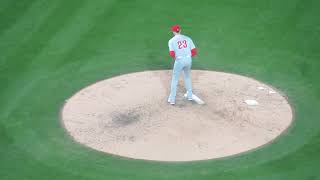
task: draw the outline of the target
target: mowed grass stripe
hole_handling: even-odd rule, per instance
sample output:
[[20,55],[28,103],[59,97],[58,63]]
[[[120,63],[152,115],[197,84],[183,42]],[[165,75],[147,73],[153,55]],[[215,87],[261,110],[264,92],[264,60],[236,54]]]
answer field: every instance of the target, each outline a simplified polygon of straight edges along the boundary
[[[320,141],[320,137],[318,133],[318,135],[312,138],[307,144],[291,153],[284,156],[282,158],[270,160],[258,165],[250,167],[250,172],[248,171],[248,167],[243,167],[232,172],[240,178],[245,176],[247,180],[248,179],[260,179],[264,180],[270,179],[270,175],[272,175],[273,179],[306,179],[306,177],[312,179],[316,179],[317,176],[314,174],[318,174],[318,163],[320,160],[320,156],[317,155],[320,149],[318,145],[319,145]],[[301,141],[300,139],[296,141]],[[312,157],[312,159],[309,158]]]
[[[16,78],[14,77],[20,77],[18,73],[22,73],[24,65],[30,62],[30,58],[28,53],[34,52],[40,46],[44,46],[45,43],[41,40],[40,42],[32,43],[33,37],[38,35],[43,32],[41,32],[41,26],[47,23],[48,24],[47,20],[50,15],[54,14],[56,9],[62,1],[49,1],[53,3],[51,3],[44,1],[36,1],[22,16],[20,20],[14,25],[5,32],[0,38],[0,47],[2,53],[0,57],[0,79],[3,85],[5,85],[0,87],[2,92],[9,88],[9,84],[20,78]],[[4,94],[0,94],[0,98],[1,96]]]
[[[102,1],[104,2],[96,3],[88,2],[82,7],[68,24],[68,25],[61,29],[52,40],[47,42],[47,46],[34,60],[30,65],[29,69],[31,70],[39,66],[38,62],[42,61],[43,59],[50,58],[50,60],[41,65],[42,68],[32,72],[43,74],[43,72],[53,72],[55,73],[60,70],[65,68],[67,66],[75,64],[79,64],[79,58],[84,54],[83,49],[79,49],[79,46],[83,46],[86,44],[81,40],[97,25],[96,19],[103,18],[105,13],[107,13],[113,9],[117,1]],[[73,51],[78,52],[72,56],[67,55]],[[88,59],[84,60],[88,62]],[[77,68],[73,69],[77,71]],[[71,72],[69,68],[69,74]]]
[[[7,118],[11,111],[10,109],[14,109],[18,104],[18,99],[29,93],[29,90],[33,87],[29,85],[32,85],[38,79],[42,76],[35,77],[37,78],[27,76],[28,73],[33,73],[26,69],[35,61],[35,57],[47,46],[48,41],[56,35],[57,31],[63,28],[64,25],[70,23],[70,19],[74,14],[78,8],[84,4],[80,3],[84,1],[77,1],[77,6],[73,6],[74,8],[70,9],[66,8],[64,3],[59,4],[50,14],[43,22],[43,24],[38,28],[36,32],[32,33],[29,39],[23,42],[15,52],[11,54],[11,56],[7,57],[5,61],[6,63],[2,70],[1,77],[6,82],[7,82],[6,86],[3,86],[3,90],[0,96],[4,100],[0,102],[0,104],[4,103],[3,107],[10,108],[8,109],[0,109],[6,113],[0,114]],[[47,57],[36,62],[40,64],[50,57]],[[27,86],[29,89],[28,91]]]
[[[25,12],[17,23],[9,29],[1,36],[0,43],[1,47],[0,66],[0,79],[3,86],[0,86],[1,93],[0,96],[2,107],[7,107],[0,110],[0,112],[5,112],[0,114],[4,118],[3,121],[7,116],[9,112],[4,109],[13,107],[10,104],[20,97],[21,94],[25,94],[28,90],[33,81],[26,83],[22,83],[19,85],[12,87],[15,83],[15,81],[19,81],[23,77],[18,74],[23,73],[22,69],[24,65],[28,63],[30,59],[25,59],[26,54],[23,54],[24,47],[26,46],[30,49],[33,49],[33,44],[27,44],[32,40],[32,36],[40,32],[39,29],[43,23],[48,23],[47,20],[48,16],[53,13],[60,1],[50,1],[55,3],[48,4],[46,1],[38,0],[33,3]],[[26,32],[26,28],[30,30]],[[20,51],[18,55],[18,51]],[[32,19],[33,21],[29,20]]]
[[16,22],[21,16],[28,8],[28,7],[32,5],[35,0],[21,0],[17,2],[15,1],[1,1],[0,4],[0,34],[1,36],[2,32],[11,27],[11,25],[15,24]]
[[[62,59],[52,59],[52,62],[59,61],[63,61],[63,52],[69,50],[72,46],[72,45],[77,43],[77,38],[81,37],[83,32],[84,33],[91,28],[87,25],[91,23],[96,16],[108,9],[110,1],[102,4],[91,3],[89,2],[83,5],[77,12],[74,19],[70,19],[68,25],[55,34],[54,38],[49,41],[47,46],[32,59],[34,63],[30,62],[27,67],[34,65],[37,67],[31,67],[31,69],[24,69],[22,79],[16,81],[16,86],[23,86],[16,94],[15,98],[8,98],[11,102],[6,106],[11,109],[6,109],[2,115],[7,121],[13,121],[16,123],[7,124],[7,127],[17,128],[17,126],[26,125],[25,122],[30,121],[36,122],[38,120],[48,125],[48,123],[59,124],[58,119],[57,121],[58,114],[52,114],[53,122],[51,118],[43,117],[38,117],[35,115],[46,115],[51,113],[42,114],[38,112],[47,107],[53,112],[53,107],[49,107],[51,93],[50,89],[42,91],[48,87],[51,87],[46,79],[52,75],[56,75],[56,71],[54,69],[50,71],[51,64],[46,68],[45,64],[41,64],[49,61],[42,61],[44,60],[53,58],[46,53],[60,49],[58,56]],[[20,116],[25,116],[25,121],[21,122],[15,122],[15,119],[19,119]],[[21,144],[32,141],[28,140],[25,142],[23,138],[15,141],[19,142],[21,139]],[[22,106],[25,104],[29,104],[31,101],[33,109],[29,109],[29,106]],[[39,96],[41,97],[42,94],[47,101],[39,100]],[[45,107],[41,104],[39,108],[35,108],[38,104],[36,103],[45,103]],[[30,152],[35,156],[39,156],[36,151]],[[29,132],[30,134],[25,136],[25,139],[35,133]],[[37,97],[29,97],[30,93],[38,96]],[[41,92],[32,91],[36,89],[41,89]],[[77,34],[73,29],[78,29]],[[96,12],[94,13],[88,14],[88,12]],[[31,114],[33,114],[33,119],[31,119]],[[39,67],[41,69],[33,69]],[[62,87],[54,87],[58,89]],[[68,38],[72,38],[69,41]],[[60,78],[64,78],[61,75]],[[38,137],[44,137],[43,135]]]
[[[34,2],[33,2],[32,6],[28,7],[16,23],[6,30],[0,37],[0,46],[1,50],[0,63],[0,71],[6,70],[10,70],[10,63],[14,63],[16,61],[21,61],[20,59],[10,59],[10,56],[14,58],[14,55],[18,56],[17,51],[25,46],[26,42],[31,40],[32,36],[36,36],[39,31],[39,29],[44,23],[48,23],[46,21],[49,15],[52,14],[57,7],[62,1],[57,0],[48,2],[48,1],[39,0]],[[24,54],[19,54],[19,58],[23,58]],[[26,44],[31,48],[34,44]],[[23,60],[22,62],[26,63]]]
[[[75,61],[80,62],[75,69],[79,69],[84,73],[88,71],[93,70],[98,73],[100,70],[101,76],[113,74],[111,72],[120,72],[127,71],[135,65],[140,66],[140,71],[144,64],[149,64],[150,60],[155,67],[154,61],[162,56],[158,52],[162,50],[163,54],[162,59],[163,64],[168,61],[169,57],[167,55],[167,39],[164,38],[163,44],[159,43],[159,37],[164,37],[162,35],[150,37],[151,32],[155,25],[149,25],[149,29],[143,29],[143,24],[144,23],[148,23],[149,17],[144,18],[147,20],[142,23],[138,16],[135,16],[141,11],[132,7],[139,6],[136,2],[123,2],[118,1],[114,5],[94,20],[92,28],[85,34],[81,38],[78,44],[66,54],[64,62]],[[157,51],[153,54],[154,58],[147,60],[146,55],[151,51]],[[154,47],[146,47],[146,41],[152,41]],[[105,69],[111,66],[118,68],[112,68],[107,71]],[[62,68],[65,64],[60,64],[58,68]],[[130,10],[130,16],[126,13]],[[167,30],[167,26],[162,28]]]
[[[30,130],[38,126],[34,124],[30,128],[26,128],[29,126],[27,122],[30,121],[37,122],[38,120],[42,122],[36,123],[37,125],[45,123],[47,125],[52,123],[57,124],[58,122],[56,114],[53,117],[53,119],[44,117],[35,116],[36,114],[40,115],[47,115],[40,112],[42,108],[46,108],[50,105],[43,106],[40,108],[36,108],[38,103],[43,103],[43,101],[36,101],[40,98],[34,98],[29,96],[24,96],[32,92],[39,95],[36,97],[40,97],[45,93],[50,93],[50,94],[46,94],[44,98],[48,98],[48,96],[52,96],[50,90],[38,92],[32,91],[33,89],[37,89],[35,84],[29,88],[29,92],[24,92],[16,103],[24,107],[19,109],[20,112],[24,111],[29,113],[15,113],[16,116],[10,117],[10,120],[15,119],[19,119],[18,116],[28,116],[29,118],[25,117],[24,121],[20,123],[15,123],[15,125],[7,125],[13,130],[19,128],[17,127],[25,126],[25,129],[20,131],[19,136],[16,136],[20,138],[15,140],[18,146],[19,144],[30,148],[23,148],[29,155],[27,156],[33,156],[37,159],[42,158],[41,154],[44,152],[37,152],[37,150],[42,149],[43,151],[43,144],[47,144],[47,141],[41,142],[44,139],[36,137],[46,137],[46,134],[42,135],[38,134],[40,130],[40,132],[48,133],[48,130],[41,131],[42,127],[37,128],[37,130],[31,131]],[[81,36],[82,32],[86,33],[86,28],[88,31],[91,27],[86,25],[91,22],[95,16],[106,10],[108,3],[104,4],[98,4],[93,3],[89,4],[85,4],[81,10],[77,11],[78,16],[70,22],[68,26],[63,30],[57,32],[56,36],[52,40],[48,42],[48,46],[35,57],[32,61],[35,62],[41,62],[43,58],[47,58],[47,52],[52,52],[56,48],[61,48],[62,51],[68,51],[70,46],[65,47],[66,37],[73,38],[67,42],[72,42],[77,43],[76,39]],[[39,63],[43,67],[40,71],[36,70],[32,71],[25,70],[24,81],[19,81],[22,83],[19,85],[28,84],[35,81],[35,79],[39,80],[38,75],[42,76],[39,78],[42,80],[48,76],[52,73],[55,73],[55,71],[47,71],[44,64]],[[36,112],[35,112],[27,106],[22,105],[32,101],[33,103],[33,109],[34,107]],[[59,166],[59,162],[55,160],[52,162],[55,166]],[[75,29],[79,29],[78,34],[71,30]],[[43,159],[47,158],[46,153],[44,153]],[[33,119],[29,119],[31,114],[33,114]],[[32,143],[32,146],[28,146],[27,143]],[[92,12],[93,10],[95,13],[88,14],[88,12]],[[65,30],[69,27],[71,31]],[[15,112],[18,109],[11,109]],[[79,21],[84,22],[79,25]],[[49,86],[45,84],[44,88]],[[30,66],[35,65],[31,63]],[[48,81],[41,81],[47,83]],[[51,128],[56,126],[52,125]],[[50,148],[50,145],[46,146]],[[42,74],[47,74],[43,76]],[[34,138],[33,140],[29,138]]]
[[[18,100],[24,99],[26,95],[31,93],[36,86],[39,80],[42,80],[56,72],[55,70],[49,71],[51,62],[48,68],[45,68],[44,64],[41,64],[43,60],[50,59],[56,54],[54,53],[48,56],[47,52],[56,52],[55,49],[60,49],[58,56],[62,54],[69,49],[73,43],[77,43],[77,38],[81,37],[83,32],[84,33],[91,28],[87,25],[91,23],[96,16],[108,9],[110,2],[101,4],[90,3],[84,4],[81,9],[77,11],[77,15],[75,19],[71,19],[68,23],[68,27],[62,29],[56,33],[54,31],[55,37],[51,41],[47,42],[47,46],[44,51],[39,52],[39,54],[35,54],[36,57],[32,56],[28,65],[31,66],[33,65],[40,66],[42,67],[39,69],[35,69],[31,68],[30,71],[24,69],[20,74],[25,74],[19,76],[23,79],[18,80],[16,77],[16,87],[23,87],[21,88],[12,88],[18,90],[18,92],[9,92],[15,94],[14,96],[10,97],[10,95],[5,96],[9,103],[6,107],[10,109],[3,110],[6,112],[0,115],[5,119],[4,120],[10,121],[14,121],[14,117],[10,117],[12,111],[16,113],[19,107],[18,104],[20,104]],[[53,62],[63,61],[63,58],[59,59],[53,59],[53,61],[48,61]],[[13,127],[15,123],[11,122],[10,126]],[[35,42],[40,39],[30,39]],[[74,29],[78,29],[77,33],[75,33]],[[31,74],[37,71],[37,75]],[[37,62],[36,63],[34,64],[30,63],[33,61]],[[61,13],[60,9],[56,11]],[[41,31],[39,30],[40,34],[36,35],[41,35]],[[61,16],[65,16],[62,13]],[[60,27],[59,25],[54,27]],[[72,38],[69,41],[68,38]],[[48,85],[43,85],[46,87]],[[40,70],[40,74],[38,70]],[[50,19],[47,20],[50,21]],[[39,65],[36,64],[39,63]]]
[[[6,58],[8,63],[6,67],[9,69],[12,67],[19,68],[21,69],[14,69],[16,70],[15,74],[19,77],[19,73],[26,72],[25,68],[26,68],[35,61],[35,57],[47,46],[50,39],[54,38],[57,32],[64,28],[64,26],[68,24],[71,20],[78,8],[80,8],[83,4],[84,0],[82,1],[77,1],[77,3],[72,2],[68,0],[68,6],[73,6],[73,8],[71,9],[66,8],[66,3],[60,3],[46,18],[41,25],[37,29],[37,30],[32,33],[28,39],[20,43],[19,48],[12,52],[10,56]],[[51,58],[47,56],[46,58]],[[23,54],[23,56],[20,55]]]

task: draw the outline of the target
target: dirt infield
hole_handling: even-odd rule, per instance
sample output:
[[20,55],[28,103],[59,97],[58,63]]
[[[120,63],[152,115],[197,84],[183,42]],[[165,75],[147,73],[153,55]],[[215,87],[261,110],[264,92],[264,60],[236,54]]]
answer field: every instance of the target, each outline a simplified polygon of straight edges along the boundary
[[[211,159],[233,155],[259,147],[272,141],[288,128],[292,121],[292,110],[285,97],[281,93],[269,86],[253,79],[238,75],[220,72],[192,70],[194,93],[206,103],[202,106],[194,102],[189,102],[183,98],[184,91],[182,77],[178,89],[176,106],[172,106],[167,103],[167,99],[171,77],[171,71],[151,71],[128,74],[115,77],[98,82],[81,90],[66,101],[61,113],[62,121],[67,131],[76,141],[94,149],[108,153],[138,159],[143,159],[163,161],[187,161]],[[256,104],[251,105],[245,100],[250,100]]]

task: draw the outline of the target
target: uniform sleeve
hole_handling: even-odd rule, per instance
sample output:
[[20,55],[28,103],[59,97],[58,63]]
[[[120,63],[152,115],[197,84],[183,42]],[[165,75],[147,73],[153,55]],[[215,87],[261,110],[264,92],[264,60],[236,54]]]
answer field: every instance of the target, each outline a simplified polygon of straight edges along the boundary
[[173,47],[171,41],[168,42],[169,50],[169,55],[173,58],[175,58],[175,52]]
[[190,42],[190,49],[192,49],[196,48],[191,38],[190,40],[189,38]]
[[197,50],[192,40],[190,38],[190,43],[191,55],[193,58],[196,54],[197,56]]
[[174,51],[171,41],[168,42],[169,51]]

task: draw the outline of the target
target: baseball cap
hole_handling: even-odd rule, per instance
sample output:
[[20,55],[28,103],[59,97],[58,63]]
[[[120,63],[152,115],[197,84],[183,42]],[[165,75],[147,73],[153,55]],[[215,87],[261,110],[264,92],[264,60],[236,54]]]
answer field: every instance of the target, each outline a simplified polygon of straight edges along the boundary
[[171,28],[172,31],[174,32],[178,32],[182,29],[181,28],[179,25],[173,25]]

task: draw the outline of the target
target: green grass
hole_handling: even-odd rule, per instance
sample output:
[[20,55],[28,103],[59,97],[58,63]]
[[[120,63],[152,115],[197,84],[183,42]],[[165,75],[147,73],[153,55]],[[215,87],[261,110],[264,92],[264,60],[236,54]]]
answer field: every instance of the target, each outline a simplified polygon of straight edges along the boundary
[[[59,0],[48,1],[42,0],[1,0],[0,5],[0,173],[0,179],[58,179],[62,180],[79,179],[121,179],[150,180],[163,179],[184,180],[241,179],[319,179],[320,125],[319,117],[320,97],[320,61],[320,25],[319,14],[320,2],[315,0],[304,1],[300,0],[269,0],[265,1],[243,0],[229,0],[215,1],[209,0],[191,1],[103,0],[71,0],[67,1]],[[171,36],[169,32],[170,25],[181,24],[184,33],[192,37],[199,51],[199,56],[194,59],[193,69],[221,70],[250,76],[274,86],[286,93],[295,110],[295,121],[287,133],[273,143],[255,151],[235,156],[215,160],[181,163],[166,163],[136,160],[111,156],[89,149],[71,140],[60,124],[59,111],[65,100],[80,89],[99,80],[125,73],[146,70],[170,68],[170,59],[168,55],[167,41]]]

